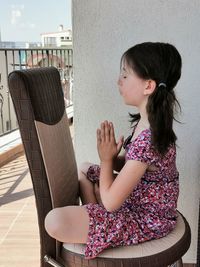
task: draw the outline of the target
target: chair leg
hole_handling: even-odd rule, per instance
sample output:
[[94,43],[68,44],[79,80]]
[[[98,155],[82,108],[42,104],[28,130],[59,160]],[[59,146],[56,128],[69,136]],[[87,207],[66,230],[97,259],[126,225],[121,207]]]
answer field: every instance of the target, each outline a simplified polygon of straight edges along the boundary
[[180,259],[176,262],[172,264],[169,266],[167,267],[183,267],[183,265],[182,258]]
[[176,262],[177,265],[175,266],[179,267],[183,267],[183,265],[182,258],[180,259]]
[[56,261],[51,257],[47,255],[45,255],[44,258],[44,262],[50,263],[48,264],[54,267],[65,267]]

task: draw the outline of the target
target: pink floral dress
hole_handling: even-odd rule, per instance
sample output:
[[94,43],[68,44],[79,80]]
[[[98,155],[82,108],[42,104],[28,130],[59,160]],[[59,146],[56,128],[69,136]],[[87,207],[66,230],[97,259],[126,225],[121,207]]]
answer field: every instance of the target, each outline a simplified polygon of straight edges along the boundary
[[[166,154],[163,158],[157,153],[151,144],[151,132],[148,128],[140,133],[138,137],[134,141],[127,144],[125,160],[135,160],[147,163],[149,165],[153,165],[157,167],[156,171],[146,171],[140,181],[119,209],[109,213],[102,204],[90,204],[83,205],[86,209],[90,217],[88,237],[85,250],[85,258],[90,259],[94,258],[105,249],[111,247],[124,246],[136,244],[146,241],[160,238],[167,235],[175,226],[177,215],[176,211],[179,188],[178,172],[176,166],[176,151],[175,146],[170,146]],[[94,183],[99,181],[100,169],[98,165],[91,165],[87,173],[87,178]]]

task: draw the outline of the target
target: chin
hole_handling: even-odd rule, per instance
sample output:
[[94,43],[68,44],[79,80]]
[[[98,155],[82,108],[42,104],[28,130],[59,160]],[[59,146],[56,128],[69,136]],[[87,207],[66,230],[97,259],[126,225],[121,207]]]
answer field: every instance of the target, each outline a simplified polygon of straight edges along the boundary
[[125,104],[129,106],[136,106],[134,104],[129,102],[130,101],[124,101]]
[[137,108],[139,107],[135,104],[129,103],[128,103],[125,105]]

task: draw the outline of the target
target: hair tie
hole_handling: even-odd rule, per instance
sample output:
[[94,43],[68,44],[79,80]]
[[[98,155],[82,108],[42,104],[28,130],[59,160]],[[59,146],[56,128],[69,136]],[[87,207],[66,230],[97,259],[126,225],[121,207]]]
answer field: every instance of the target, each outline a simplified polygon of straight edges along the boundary
[[158,87],[164,86],[166,88],[167,87],[166,83],[160,82],[162,83],[159,83]]

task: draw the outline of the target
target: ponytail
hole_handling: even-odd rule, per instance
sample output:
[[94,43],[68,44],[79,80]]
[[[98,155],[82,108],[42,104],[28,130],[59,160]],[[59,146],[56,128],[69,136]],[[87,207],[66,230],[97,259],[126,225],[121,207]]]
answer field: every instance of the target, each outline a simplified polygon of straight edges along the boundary
[[174,114],[177,104],[180,109],[180,105],[176,98],[173,90],[169,91],[164,86],[160,86],[156,88],[153,94],[149,96],[147,107],[147,112],[152,134],[152,143],[158,152],[163,155],[167,152],[168,147],[171,145],[175,145],[177,138],[173,130],[173,126]]

